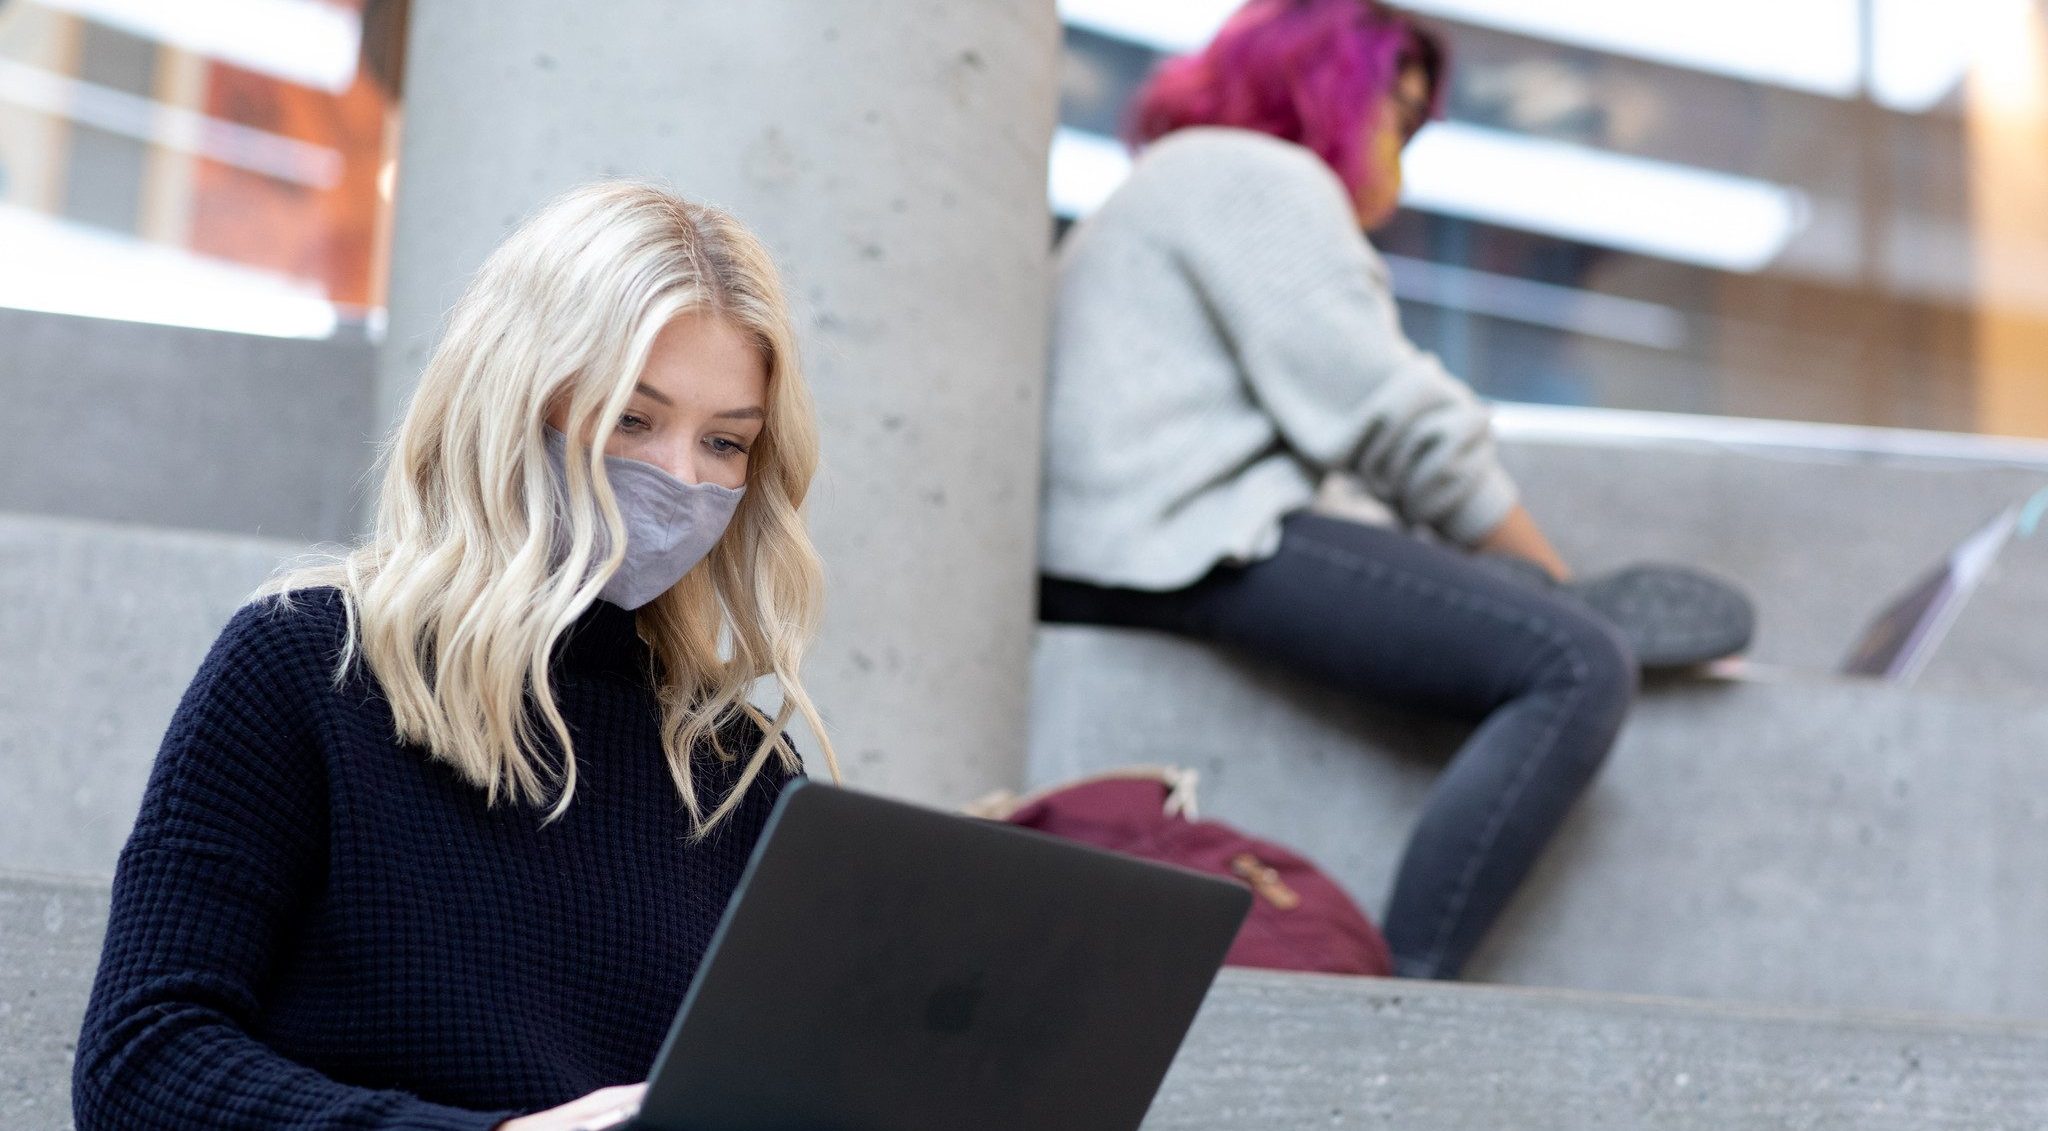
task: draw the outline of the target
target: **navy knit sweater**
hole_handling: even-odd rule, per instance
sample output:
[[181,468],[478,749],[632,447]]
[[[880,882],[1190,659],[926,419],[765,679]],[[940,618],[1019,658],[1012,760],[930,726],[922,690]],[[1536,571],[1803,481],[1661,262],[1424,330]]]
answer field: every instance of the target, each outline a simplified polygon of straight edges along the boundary
[[[710,839],[695,845],[661,754],[649,648],[636,636],[633,613],[599,601],[556,651],[555,692],[576,741],[578,792],[562,819],[544,827],[535,808],[484,804],[483,794],[417,748],[396,743],[390,709],[361,664],[339,691],[330,682],[345,632],[339,592],[319,588],[243,607],[223,631],[175,713],[115,877],[107,939],[76,1055],[73,1104],[79,1128],[476,1129],[645,1076],[785,778],[775,771]],[[720,797],[734,772],[704,752],[697,763]],[[729,734],[726,747],[750,751],[759,734],[748,725]]]

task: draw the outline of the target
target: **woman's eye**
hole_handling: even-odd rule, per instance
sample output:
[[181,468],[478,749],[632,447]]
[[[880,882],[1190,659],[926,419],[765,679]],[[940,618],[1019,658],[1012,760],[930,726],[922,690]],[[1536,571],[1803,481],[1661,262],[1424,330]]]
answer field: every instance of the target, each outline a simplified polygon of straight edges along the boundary
[[628,413],[622,415],[619,422],[620,429],[632,432],[645,431],[650,427],[649,423],[645,418],[634,414]]
[[727,457],[746,454],[748,449],[739,443],[723,437],[713,437],[708,442],[713,451],[722,457]]

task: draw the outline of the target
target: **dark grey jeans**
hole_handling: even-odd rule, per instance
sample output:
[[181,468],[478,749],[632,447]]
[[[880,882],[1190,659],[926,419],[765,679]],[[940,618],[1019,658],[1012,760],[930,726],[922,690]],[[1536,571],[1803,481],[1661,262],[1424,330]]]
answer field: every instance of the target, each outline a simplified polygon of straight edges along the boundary
[[1400,976],[1455,978],[1605,758],[1637,688],[1636,664],[1615,631],[1573,601],[1506,577],[1462,554],[1392,530],[1300,513],[1284,520],[1281,545],[1274,557],[1243,567],[1221,566],[1189,588],[1165,592],[1105,588],[1048,578],[1041,585],[1041,616],[1047,620],[1152,628],[1219,643],[1316,681],[1391,706],[1477,721],[1479,725],[1434,783],[1400,865],[1383,926]]

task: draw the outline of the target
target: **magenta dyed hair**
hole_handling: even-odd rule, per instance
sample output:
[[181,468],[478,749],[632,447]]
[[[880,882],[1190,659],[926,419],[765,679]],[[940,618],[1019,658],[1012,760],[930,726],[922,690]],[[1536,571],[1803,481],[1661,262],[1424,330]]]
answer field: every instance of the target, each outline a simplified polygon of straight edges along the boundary
[[1367,116],[1391,90],[1405,65],[1421,66],[1429,82],[1432,118],[1438,113],[1446,55],[1440,40],[1404,14],[1371,0],[1250,0],[1227,21],[1203,51],[1164,62],[1135,96],[1126,138],[1139,147],[1180,128],[1209,125],[1251,129],[1302,145],[1319,155],[1354,194],[1364,187],[1368,171],[1361,148],[1361,132]]

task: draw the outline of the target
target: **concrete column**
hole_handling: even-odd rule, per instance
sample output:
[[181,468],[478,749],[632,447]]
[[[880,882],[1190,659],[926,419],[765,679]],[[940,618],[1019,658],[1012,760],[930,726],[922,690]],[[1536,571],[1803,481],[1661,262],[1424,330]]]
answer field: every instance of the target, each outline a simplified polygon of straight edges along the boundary
[[831,576],[828,627],[806,673],[855,785],[945,803],[1020,778],[1032,608],[1043,356],[1049,276],[1045,160],[1055,113],[1058,24],[1052,0],[613,0],[599,7],[548,0],[414,0],[409,50],[388,343],[379,381],[382,419],[396,419],[447,309],[476,265],[526,211],[569,185],[604,174],[649,176],[738,213],[775,252],[795,298],[822,417],[826,466],[812,501],[812,527]]

